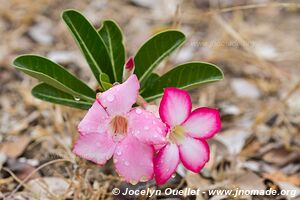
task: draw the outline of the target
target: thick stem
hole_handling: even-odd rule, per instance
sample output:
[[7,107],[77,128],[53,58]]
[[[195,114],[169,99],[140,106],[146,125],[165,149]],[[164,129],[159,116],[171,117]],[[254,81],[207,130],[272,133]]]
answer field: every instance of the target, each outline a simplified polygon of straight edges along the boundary
[[136,104],[144,108],[145,110],[148,104],[146,100],[140,95],[138,95],[137,99]]

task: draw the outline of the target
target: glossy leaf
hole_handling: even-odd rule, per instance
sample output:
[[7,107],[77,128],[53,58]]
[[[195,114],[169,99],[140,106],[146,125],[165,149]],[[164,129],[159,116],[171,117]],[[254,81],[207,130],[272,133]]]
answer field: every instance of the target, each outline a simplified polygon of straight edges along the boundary
[[151,74],[148,80],[147,79],[147,83],[146,87],[142,88],[140,91],[140,93],[142,93],[146,90],[148,89],[146,88],[152,88],[155,83],[158,78],[160,78],[160,77],[159,75],[155,73],[151,73]]
[[81,49],[95,77],[100,84],[99,76],[101,72],[106,73],[113,81],[115,80],[111,60],[104,42],[96,30],[93,26],[83,15],[78,12],[74,10],[68,10],[63,13],[62,17],[72,33],[77,43]]
[[125,62],[126,57],[125,53],[125,49],[123,41],[123,35],[120,28],[119,27],[114,21],[110,20],[105,20],[107,21],[104,21],[102,26],[99,30],[98,32],[101,37],[103,40],[109,53],[112,65],[113,72],[114,74],[114,78],[117,82],[121,82],[122,80],[123,67]]
[[181,32],[176,30],[168,30],[155,35],[142,45],[143,46],[139,49],[134,58],[135,64],[135,73],[138,77],[141,83],[141,87],[143,88],[152,72],[159,63],[167,56],[177,48],[183,43],[185,39],[185,35]]
[[92,102],[96,95],[94,91],[83,82],[76,77],[61,66],[57,64],[46,58],[40,56],[34,55],[23,55],[16,58],[13,63],[16,67],[16,68],[33,77],[54,87],[71,95],[81,97],[79,98],[85,99]]
[[84,109],[86,110],[90,108],[92,104],[91,102],[88,102],[80,99],[76,97],[75,99],[73,96],[59,90],[51,86],[44,83],[41,83],[37,85],[31,91],[33,96],[39,99],[53,103],[59,104],[80,109]]
[[158,78],[148,87],[142,92],[142,96],[149,101],[153,100],[162,96],[164,88],[169,87],[175,87],[188,90],[206,83],[217,81],[223,79],[223,72],[216,66],[212,64],[203,62],[192,62],[190,63],[186,63],[179,66],[171,70],[162,76]]

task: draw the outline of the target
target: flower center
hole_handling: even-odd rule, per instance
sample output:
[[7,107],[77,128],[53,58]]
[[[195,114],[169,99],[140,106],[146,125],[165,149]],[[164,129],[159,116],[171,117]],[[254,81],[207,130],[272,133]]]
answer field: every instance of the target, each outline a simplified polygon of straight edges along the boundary
[[120,115],[116,116],[110,121],[110,127],[112,131],[112,132],[115,136],[117,134],[121,134],[123,135],[127,133],[128,126],[128,122],[126,118],[122,116],[118,116]]
[[113,139],[115,142],[119,142],[120,141],[126,136],[128,129],[128,121],[125,117],[121,116],[117,115],[119,116],[116,116],[111,120],[109,124],[111,132],[113,135]]
[[184,129],[184,127],[179,125],[175,125],[177,126],[174,126],[171,130],[169,134],[169,139],[172,143],[176,143],[183,139],[185,134]]

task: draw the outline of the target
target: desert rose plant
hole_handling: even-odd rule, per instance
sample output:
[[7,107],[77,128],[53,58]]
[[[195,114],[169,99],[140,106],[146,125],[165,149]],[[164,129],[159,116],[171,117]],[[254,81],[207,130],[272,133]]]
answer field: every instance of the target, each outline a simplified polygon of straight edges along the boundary
[[[223,72],[216,66],[209,63],[195,61],[182,64],[174,67],[163,75],[159,75],[154,72],[159,63],[171,53],[181,46],[185,40],[185,35],[177,30],[167,30],[154,35],[139,48],[134,56],[126,60],[126,55],[122,32],[118,25],[112,20],[106,20],[98,30],[81,14],[74,10],[68,10],[63,13],[62,17],[86,59],[94,76],[98,83],[96,91],[63,67],[46,58],[36,55],[21,55],[14,60],[14,67],[41,81],[32,90],[33,96],[42,100],[88,111],[78,126],[79,137],[74,147],[73,152],[80,157],[93,162],[99,165],[103,165],[112,158],[117,172],[128,182],[134,184],[155,178],[158,184],[163,184],[170,178],[175,171],[180,161],[189,170],[198,173],[209,159],[209,147],[205,140],[210,138],[220,130],[221,126],[220,116],[217,109],[209,108],[198,108],[192,111],[192,103],[187,90],[212,82],[223,79]],[[147,103],[162,97],[159,109],[159,117],[147,110]]]

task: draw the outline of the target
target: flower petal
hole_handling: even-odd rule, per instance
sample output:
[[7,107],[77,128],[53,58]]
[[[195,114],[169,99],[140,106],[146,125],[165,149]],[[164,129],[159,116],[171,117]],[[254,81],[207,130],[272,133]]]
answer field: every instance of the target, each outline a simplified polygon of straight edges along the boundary
[[116,150],[114,154],[114,161],[116,169],[120,176],[124,177],[126,181],[135,184],[138,182],[143,181],[141,182],[147,181],[153,178],[153,158],[154,152],[153,148],[149,145],[141,143],[138,139],[130,135],[129,135],[118,144]]
[[179,152],[178,148],[176,144],[169,144],[162,148],[154,159],[154,170],[156,181],[158,185],[164,184],[172,175],[176,170],[180,161],[179,156]]
[[105,164],[107,160],[109,160],[112,156],[115,149],[116,145],[113,141],[110,135],[106,133],[88,133],[90,134],[81,135],[76,142],[73,151],[76,155],[85,159],[88,160],[92,161],[100,165],[101,165]]
[[137,75],[131,75],[124,83],[114,86],[97,97],[97,99],[104,108],[106,108],[107,112],[111,115],[125,114],[125,113],[129,112],[132,106],[136,101],[138,94],[139,87],[139,82],[136,76]]
[[148,111],[144,110],[140,108],[135,108],[130,111],[128,115],[129,127],[129,132],[134,136],[140,140],[142,142],[150,144],[165,144],[166,141],[165,136],[167,132],[165,124],[158,118],[154,116],[154,114]]
[[203,107],[197,109],[193,111],[183,125],[185,129],[186,132],[192,137],[199,139],[207,139],[213,137],[216,133],[220,131],[221,127],[221,123],[219,111],[215,109]]
[[185,137],[183,141],[182,139],[180,146],[179,144],[179,148],[180,158],[184,166],[188,169],[196,173],[198,173],[208,161],[209,159],[209,148],[208,144],[204,141],[195,139],[190,137]]
[[92,133],[102,133],[106,131],[106,127],[107,122],[106,120],[108,116],[106,112],[102,106],[96,101],[95,101],[92,106],[88,111],[87,113],[78,126],[78,130],[81,134]]
[[191,111],[192,106],[191,99],[189,95],[186,91],[180,89],[174,88],[165,88],[163,97],[161,101],[159,110],[160,116],[163,122],[167,123],[168,125],[172,127],[176,125],[179,125],[185,121],[189,115]]

